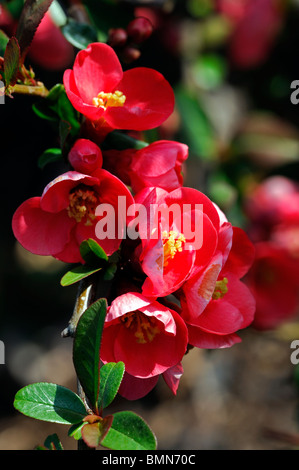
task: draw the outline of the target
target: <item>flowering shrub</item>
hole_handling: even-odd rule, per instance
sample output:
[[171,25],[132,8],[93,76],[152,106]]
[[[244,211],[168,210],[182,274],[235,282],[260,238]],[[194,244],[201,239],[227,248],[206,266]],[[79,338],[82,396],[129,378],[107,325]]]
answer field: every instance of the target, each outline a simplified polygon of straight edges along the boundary
[[[192,65],[193,48],[188,46],[184,61],[180,55],[186,46],[186,31],[176,15],[168,19],[167,9],[136,8],[132,6],[115,16],[115,2],[99,1],[100,7],[88,1],[75,3],[73,16],[50,0],[26,0],[18,14],[7,7],[0,36],[0,78],[4,80],[5,98],[10,99],[19,93],[39,97],[32,106],[36,116],[49,123],[57,136],[54,146],[45,150],[37,162],[40,169],[56,163],[39,196],[29,185],[29,197],[15,206],[12,218],[12,231],[17,242],[27,251],[36,255],[51,257],[67,265],[60,286],[79,285],[73,313],[61,336],[73,338],[73,361],[78,383],[77,393],[54,383],[41,382],[23,387],[15,396],[14,407],[27,416],[46,421],[70,425],[69,435],[78,440],[78,448],[104,448],[120,450],[158,448],[155,435],[143,419],[131,411],[106,412],[117,394],[130,401],[143,399],[163,380],[172,395],[178,395],[184,375],[184,359],[196,349],[203,351],[239,347],[246,329],[265,330],[275,328],[296,315],[298,307],[298,243],[298,184],[282,176],[268,177],[259,185],[252,184],[249,162],[244,163],[234,152],[258,154],[253,144],[261,127],[239,126],[230,149],[226,140],[234,131],[226,128],[216,139],[216,131],[226,113],[226,101],[219,116],[213,116],[213,91],[217,90],[221,99],[226,68],[219,58],[201,53]],[[195,2],[189,0],[185,10],[200,23],[200,47],[228,46],[228,65],[232,71],[260,66],[270,54],[282,24],[284,11],[279,2],[274,0]],[[161,71],[142,63],[142,47],[151,39],[158,42],[170,55],[170,62],[182,61],[172,82],[167,75],[167,64],[161,64]],[[28,60],[52,71],[62,70],[61,81],[48,88],[38,79]],[[60,448],[61,443],[51,436],[41,448]],[[189,85],[184,88],[176,84],[182,76]],[[110,27],[105,26],[102,16],[109,18]],[[191,172],[197,165],[201,171]]]

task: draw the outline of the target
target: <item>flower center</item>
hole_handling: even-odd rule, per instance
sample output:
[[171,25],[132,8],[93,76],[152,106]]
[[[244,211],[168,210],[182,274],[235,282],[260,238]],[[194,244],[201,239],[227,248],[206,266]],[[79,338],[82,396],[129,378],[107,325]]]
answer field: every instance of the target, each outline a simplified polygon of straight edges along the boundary
[[126,96],[120,91],[117,90],[113,93],[109,93],[101,92],[96,96],[98,97],[94,97],[92,101],[93,105],[97,107],[101,107],[105,110],[109,107],[119,107],[123,106],[126,100]]
[[98,200],[96,196],[94,191],[86,188],[87,187],[78,187],[70,192],[69,199],[69,205],[67,209],[68,216],[75,219],[77,223],[81,223],[82,219],[86,218],[85,225],[92,225],[93,221],[95,218],[95,211],[98,204]]
[[150,342],[152,342],[155,336],[161,332],[157,325],[155,318],[147,316],[141,312],[137,310],[126,314],[121,319],[127,329],[128,328],[134,332],[134,336],[136,337],[137,343],[144,344]]
[[163,230],[162,235],[163,240],[164,256],[164,267],[168,265],[169,261],[169,259],[173,259],[177,252],[181,252],[183,249],[182,245],[186,240],[183,234],[178,234],[177,232],[173,231],[168,232]]
[[212,296],[213,301],[214,300],[218,300],[219,298],[223,298],[226,293],[228,292],[228,288],[227,283],[228,285],[228,279],[226,278],[222,278],[224,279],[220,281],[216,281],[216,284],[214,292]]

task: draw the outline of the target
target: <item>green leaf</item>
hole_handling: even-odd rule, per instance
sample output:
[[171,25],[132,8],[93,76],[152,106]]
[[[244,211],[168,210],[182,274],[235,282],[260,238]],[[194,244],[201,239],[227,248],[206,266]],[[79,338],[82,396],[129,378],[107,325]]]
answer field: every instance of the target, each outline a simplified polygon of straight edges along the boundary
[[111,131],[105,139],[103,143],[103,147],[110,149],[120,150],[131,149],[139,150],[149,145],[148,143],[141,140],[136,139],[126,134],[119,131]]
[[104,322],[106,317],[107,303],[106,299],[99,299],[90,306],[83,314],[78,322],[73,345],[73,361],[78,378],[86,395],[90,402],[92,407],[97,408],[97,402],[99,391],[100,367],[100,347]]
[[29,48],[34,36],[37,29],[40,23],[51,4],[53,0],[26,0],[21,14],[19,19],[17,28],[16,33],[16,37],[18,40],[20,46],[21,56],[23,60]]
[[175,91],[176,101],[181,118],[181,140],[185,142],[189,147],[191,153],[193,153],[203,160],[215,160],[217,156],[217,150],[214,133],[211,124],[199,102],[199,98],[190,93],[182,87],[178,87]]
[[62,278],[60,282],[61,286],[65,287],[73,284],[99,271],[103,268],[99,267],[97,268],[93,268],[87,265],[80,265],[73,268],[65,274]]
[[80,422],[87,414],[84,404],[78,395],[66,388],[52,383],[34,383],[36,384],[31,384],[19,390],[15,395],[14,406],[20,412],[29,417],[45,421],[63,424],[74,424]]
[[72,437],[76,440],[82,439],[82,435],[81,432],[82,428],[85,424],[85,422],[81,422],[75,424],[70,427],[68,432],[68,436]]
[[56,433],[53,434],[48,436],[45,441],[44,444],[45,448],[51,450],[63,450],[63,447],[61,442]]
[[98,265],[99,261],[106,262],[108,261],[108,257],[104,250],[103,249],[95,240],[91,239],[88,239],[83,241],[80,245],[80,252],[82,257],[88,265]]
[[157,446],[157,442],[155,436],[145,421],[138,415],[130,411],[122,411],[113,414],[113,420],[111,428],[101,443],[102,446],[115,450],[155,450]]
[[17,79],[17,75],[19,70],[20,58],[20,48],[17,40],[15,37],[11,37],[7,43],[4,55],[4,69],[5,83],[6,87],[15,85]]
[[121,383],[125,370],[125,366],[123,362],[114,363],[112,362],[106,364],[101,367],[100,372],[100,385],[98,401],[98,408],[99,410],[107,407],[111,404],[115,397],[117,393]]
[[61,160],[62,158],[61,148],[53,148],[49,149],[48,149],[39,157],[38,162],[38,166],[41,170],[42,169],[49,163],[55,162]]
[[107,434],[112,424],[114,416],[110,415],[104,418],[100,418],[99,421],[92,423],[88,423],[83,426],[81,434],[84,441],[88,446],[94,448],[98,446]]
[[117,271],[117,264],[115,263],[110,263],[105,270],[103,276],[103,280],[105,281],[109,281],[113,280],[115,275]]
[[6,47],[9,41],[9,38],[4,31],[0,29],[0,56],[3,57],[5,52]]
[[69,18],[66,24],[62,26],[61,30],[66,39],[75,47],[79,49],[85,49],[90,43],[97,42],[98,39],[96,30],[90,25],[77,22],[70,18]]

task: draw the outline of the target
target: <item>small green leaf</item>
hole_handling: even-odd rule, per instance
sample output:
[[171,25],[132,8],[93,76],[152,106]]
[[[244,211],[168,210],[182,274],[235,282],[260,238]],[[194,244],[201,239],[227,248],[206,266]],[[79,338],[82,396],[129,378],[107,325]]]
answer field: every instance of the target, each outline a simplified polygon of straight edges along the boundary
[[102,418],[98,421],[94,423],[88,423],[83,426],[81,434],[84,441],[88,446],[94,448],[98,446],[107,434],[112,424],[113,420],[113,416],[109,415],[104,418]]
[[114,399],[117,393],[121,383],[125,370],[125,366],[123,362],[114,363],[112,362],[103,365],[100,370],[100,387],[98,401],[98,409],[102,409],[108,407]]
[[96,241],[92,239],[87,239],[89,240],[84,240],[80,245],[80,252],[82,257],[86,262],[87,264],[92,265],[98,265],[100,260],[101,261],[107,262],[108,261],[108,257],[104,250],[103,249]]
[[110,263],[105,270],[103,276],[103,280],[105,281],[109,281],[113,280],[115,275],[117,271],[117,264],[115,263]]
[[70,427],[68,432],[68,436],[72,437],[76,440],[82,439],[82,435],[81,432],[82,428],[85,424],[85,422],[81,422],[76,424],[75,424]]
[[53,434],[48,436],[45,441],[44,444],[45,447],[50,450],[63,450],[63,447],[61,442],[56,433]]
[[96,268],[91,268],[90,266],[84,265],[80,265],[73,268],[66,273],[62,278],[60,282],[61,286],[65,287],[73,284],[99,271],[103,268],[100,267]]
[[150,428],[140,416],[130,411],[122,411],[113,414],[113,420],[111,428],[101,443],[102,446],[115,450],[155,450],[157,446],[156,438]]
[[48,149],[39,157],[38,162],[38,166],[41,170],[42,169],[49,163],[55,162],[61,160],[62,158],[62,154],[60,149],[58,148],[50,148],[52,149]]
[[20,412],[29,417],[45,421],[63,424],[74,424],[80,422],[86,415],[86,409],[80,397],[70,390],[62,386],[50,383],[36,383],[27,386],[19,390],[15,395],[14,406]]
[[99,390],[100,368],[100,347],[104,322],[106,317],[107,303],[106,299],[99,299],[90,306],[83,314],[77,324],[73,347],[73,361],[78,378],[86,395],[90,402],[92,407],[97,408],[97,402]]
[[4,31],[0,29],[0,56],[3,57],[4,55],[5,50],[7,45],[9,41],[9,38]]
[[118,131],[113,131],[109,133],[103,143],[103,147],[108,149],[123,150],[128,149],[132,149],[139,150],[149,145],[144,141],[136,139],[122,132]]
[[6,87],[15,85],[17,79],[17,75],[19,70],[20,60],[20,48],[17,40],[15,37],[11,37],[7,43],[4,55],[4,69],[5,83]]
[[95,29],[90,25],[77,22],[70,18],[69,17],[66,24],[62,26],[61,30],[66,39],[75,47],[79,49],[85,49],[90,43],[97,42],[97,33]]

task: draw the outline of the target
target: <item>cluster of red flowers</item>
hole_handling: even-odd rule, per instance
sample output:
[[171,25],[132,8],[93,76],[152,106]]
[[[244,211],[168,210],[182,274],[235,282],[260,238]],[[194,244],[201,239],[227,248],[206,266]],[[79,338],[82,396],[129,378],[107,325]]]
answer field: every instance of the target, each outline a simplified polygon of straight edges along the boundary
[[256,255],[254,263],[247,277],[247,283],[256,298],[256,313],[253,326],[259,329],[271,329],[296,316],[299,310],[299,268],[298,264],[299,250],[299,188],[298,184],[283,176],[273,176],[266,179],[251,192],[246,199],[245,208],[250,221],[249,235],[255,245]]
[[[247,272],[254,260],[254,248],[244,231],[232,225],[214,203],[200,191],[183,186],[182,165],[188,155],[188,147],[178,142],[162,140],[146,145],[142,149],[108,150],[101,145],[108,133],[116,129],[123,131],[143,131],[160,126],[174,110],[174,94],[170,85],[160,73],[149,68],[137,67],[124,72],[114,50],[106,44],[94,43],[77,55],[72,69],[64,72],[64,87],[71,103],[86,119],[85,131],[93,131],[75,142],[68,156],[71,169],[47,185],[41,197],[34,197],[24,202],[16,211],[13,218],[13,231],[18,241],[31,252],[42,255],[49,255],[68,263],[83,262],[79,248],[81,241],[90,238],[96,239],[109,256],[119,250],[119,270],[108,298],[108,309],[101,347],[102,363],[124,361],[126,372],[119,392],[130,400],[142,397],[152,389],[161,375],[175,394],[182,374],[182,359],[190,347],[209,349],[229,347],[241,341],[238,332],[252,323],[255,309],[255,299],[241,279]],[[95,230],[103,215],[101,207],[108,204],[114,209],[117,236],[98,239]],[[126,208],[135,209],[120,218],[118,201],[120,196]],[[120,219],[124,219],[126,226],[137,236],[127,239],[124,235]]]

